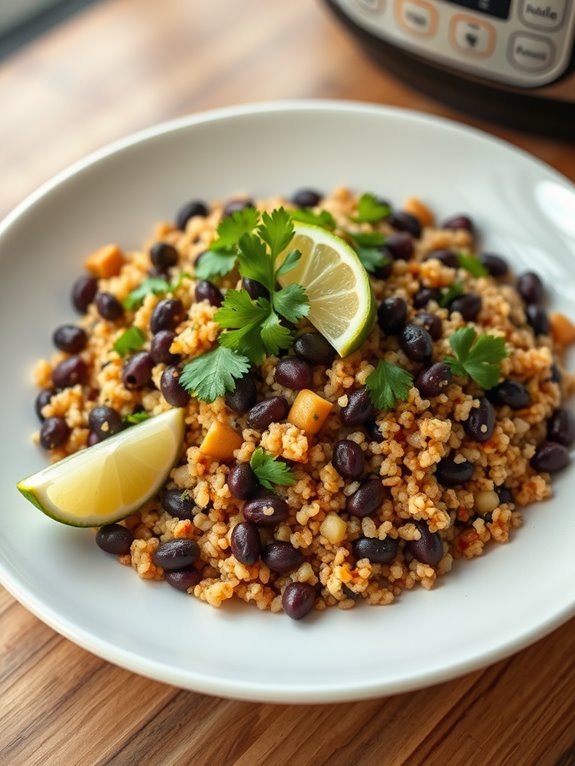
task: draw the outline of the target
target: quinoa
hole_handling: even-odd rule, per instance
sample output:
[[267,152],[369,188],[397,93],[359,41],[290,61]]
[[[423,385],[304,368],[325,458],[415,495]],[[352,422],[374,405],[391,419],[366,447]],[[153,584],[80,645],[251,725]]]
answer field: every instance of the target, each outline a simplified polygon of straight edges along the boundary
[[[222,396],[209,404],[192,397],[185,406],[185,441],[183,453],[162,492],[121,523],[133,534],[130,550],[118,558],[144,579],[163,580],[168,575],[155,559],[155,552],[171,539],[193,541],[200,550],[185,591],[216,608],[234,597],[276,613],[282,611],[282,597],[291,582],[311,586],[317,611],[333,605],[346,610],[363,601],[371,605],[391,604],[402,592],[419,585],[429,589],[453,568],[454,561],[482,556],[490,542],[507,543],[522,523],[522,508],[552,496],[551,476],[533,458],[547,438],[547,424],[574,388],[574,379],[562,365],[563,342],[548,332],[537,332],[510,273],[498,278],[447,264],[444,252],[475,256],[479,244],[471,226],[438,226],[427,207],[410,205],[426,225],[411,234],[393,213],[374,224],[352,222],[358,208],[358,194],[340,187],[319,201],[315,211],[326,210],[335,218],[338,234],[376,231],[408,242],[412,251],[407,258],[385,249],[389,261],[370,277],[377,303],[398,298],[407,306],[404,324],[429,327],[421,311],[435,318],[431,358],[423,363],[410,357],[396,332],[385,332],[377,321],[362,346],[347,357],[313,365],[310,389],[333,406],[319,433],[309,434],[283,417],[260,429],[250,424],[249,413],[233,411]],[[93,300],[78,323],[88,335],[85,347],[75,355],[62,350],[36,364],[35,379],[39,388],[52,390],[41,407],[41,417],[64,419],[67,437],[49,450],[53,462],[95,443],[88,418],[95,407],[111,407],[122,419],[139,412],[153,417],[171,408],[160,390],[166,362],[155,363],[142,387],[126,387],[122,377],[126,362],[113,347],[128,327],[137,327],[144,337],[141,351],[149,351],[152,339],[150,320],[163,295],[148,293],[140,305],[116,319],[105,319]],[[176,249],[177,261],[158,275],[174,285],[169,296],[181,302],[183,312],[168,349],[180,366],[216,347],[220,328],[214,316],[218,307],[195,297],[194,264],[214,239],[225,208],[215,201],[204,214],[191,217],[182,231],[169,221],[159,224],[140,250],[124,251],[114,248],[113,274],[96,275],[98,294],[109,293],[122,302],[155,271],[149,253],[158,241]],[[520,408],[499,402],[485,405],[486,393],[469,377],[453,375],[434,396],[415,384],[422,369],[453,354],[449,338],[465,326],[504,339],[508,355],[501,363],[501,380],[517,383],[528,397]],[[244,507],[251,501],[234,496],[231,474],[236,465],[248,463],[258,447],[281,460],[293,472],[294,484],[272,488],[286,513],[276,524],[257,524],[263,553],[255,562],[240,561],[232,551],[232,530],[245,522]],[[368,421],[347,425],[344,413],[381,359],[411,373],[414,383],[395,406],[374,411]],[[278,357],[270,356],[253,372],[258,402],[282,396],[290,407],[298,393],[275,380]],[[241,443],[230,460],[219,460],[199,449],[213,423],[225,424],[239,434]],[[86,378],[72,385],[54,386],[53,373],[59,363],[73,356],[83,360]],[[334,464],[335,445],[346,439],[362,466],[358,477],[345,476]],[[479,309],[470,320],[442,300],[455,283],[462,294],[478,296]],[[374,482],[376,509],[363,516],[350,512],[352,498],[368,480]],[[480,440],[469,434],[469,423],[487,405],[494,417],[488,438]],[[190,518],[175,517],[165,501],[166,492],[187,498]],[[284,573],[271,566],[274,550],[287,550],[288,545],[296,564]],[[240,286],[237,270],[217,280],[220,293]],[[280,197],[255,202],[262,212],[292,204]],[[455,471],[471,467],[464,481],[441,478],[450,464]],[[304,318],[296,329],[296,335],[315,330]],[[271,505],[262,514],[275,518]]]

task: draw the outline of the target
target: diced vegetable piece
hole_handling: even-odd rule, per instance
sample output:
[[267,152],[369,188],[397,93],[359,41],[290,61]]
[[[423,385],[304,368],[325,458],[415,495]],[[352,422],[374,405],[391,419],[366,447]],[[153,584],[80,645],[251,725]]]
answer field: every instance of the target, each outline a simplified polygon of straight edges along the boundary
[[85,268],[95,276],[101,278],[108,278],[118,275],[124,262],[124,256],[122,251],[118,245],[110,244],[100,247],[88,256],[85,262]]
[[302,389],[296,397],[288,414],[287,420],[310,435],[316,434],[321,428],[330,413],[332,409],[332,404],[309,389]]
[[337,545],[343,541],[347,532],[347,524],[336,512],[329,512],[323,521],[320,526],[320,533],[331,543]]
[[240,448],[243,442],[242,436],[235,431],[229,424],[218,421],[214,421],[208,430],[199,448],[201,453],[225,462],[232,460],[234,451]]
[[433,214],[427,206],[422,201],[415,197],[408,197],[405,201],[402,207],[404,211],[409,213],[417,218],[423,226],[433,226],[435,223],[435,218]]
[[563,346],[569,345],[575,342],[575,326],[571,320],[561,313],[555,312],[550,314],[549,318],[551,334],[555,342]]

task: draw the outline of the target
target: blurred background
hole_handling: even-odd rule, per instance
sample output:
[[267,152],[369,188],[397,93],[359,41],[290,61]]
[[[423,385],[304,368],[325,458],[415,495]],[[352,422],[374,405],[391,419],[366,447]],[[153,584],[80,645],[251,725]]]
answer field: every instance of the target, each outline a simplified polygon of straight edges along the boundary
[[[376,63],[363,43],[338,19],[324,0],[290,0],[289,4],[262,0],[108,0],[0,0],[0,95],[3,113],[0,122],[0,152],[3,182],[0,188],[0,217],[49,176],[92,150],[112,140],[159,121],[218,106],[275,99],[306,98],[342,98],[401,106],[441,115],[475,125],[525,148],[572,177],[572,145],[569,141],[542,137],[482,120],[434,98],[392,72],[397,66]],[[377,9],[379,0],[356,0],[361,12]]]

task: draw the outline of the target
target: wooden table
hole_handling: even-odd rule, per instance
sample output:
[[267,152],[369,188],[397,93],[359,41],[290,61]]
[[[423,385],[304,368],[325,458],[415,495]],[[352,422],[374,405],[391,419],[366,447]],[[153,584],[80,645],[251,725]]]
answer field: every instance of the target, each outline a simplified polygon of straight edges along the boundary
[[[286,706],[230,701],[184,691],[139,677],[96,658],[53,632],[2,591],[0,595],[0,764],[4,766],[126,764],[207,764],[235,766],[298,764],[373,766],[391,765],[568,766],[575,763],[575,620],[527,649],[486,669],[429,689],[384,699],[336,705]],[[111,140],[165,119],[221,105],[286,98],[344,98],[405,106],[475,124],[528,150],[575,180],[575,145],[524,135],[468,119],[423,96],[374,66],[318,2],[249,0],[101,0],[0,63],[0,155],[1,159],[0,216],[41,182],[86,153]]]

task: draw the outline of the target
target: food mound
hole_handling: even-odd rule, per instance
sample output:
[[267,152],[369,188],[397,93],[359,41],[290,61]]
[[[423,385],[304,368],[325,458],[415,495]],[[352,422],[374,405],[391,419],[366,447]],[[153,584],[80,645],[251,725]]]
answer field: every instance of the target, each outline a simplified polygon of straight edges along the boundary
[[460,559],[480,556],[491,539],[503,544],[521,523],[521,508],[551,496],[550,474],[567,466],[575,419],[561,403],[574,387],[560,355],[575,333],[568,318],[545,311],[543,283],[534,272],[513,276],[504,257],[481,251],[471,218],[460,214],[436,225],[433,214],[419,199],[408,199],[399,210],[375,195],[339,188],[326,196],[305,188],[287,198],[207,204],[193,199],[178,212],[175,222],[160,224],[142,250],[128,251],[106,244],[86,259],[86,272],[73,285],[72,300],[82,319],[54,331],[55,357],[37,364],[37,411],[42,422],[37,439],[55,460],[97,444],[171,408],[182,408],[185,416],[184,446],[163,488],[125,519],[100,526],[95,542],[145,579],[162,580],[216,607],[232,597],[299,619],[313,609],[385,604],[419,584],[428,590]]

